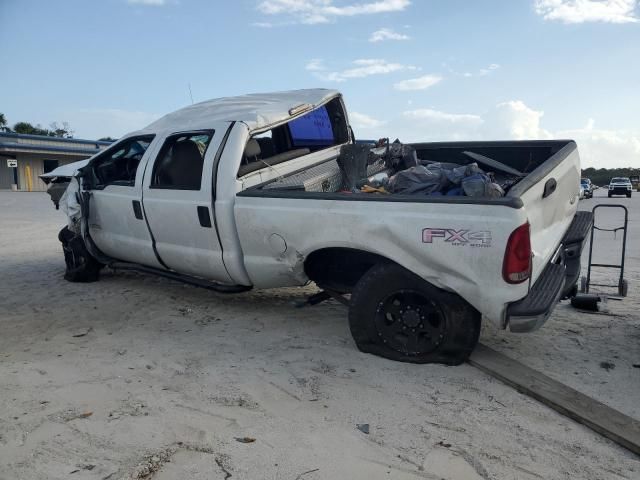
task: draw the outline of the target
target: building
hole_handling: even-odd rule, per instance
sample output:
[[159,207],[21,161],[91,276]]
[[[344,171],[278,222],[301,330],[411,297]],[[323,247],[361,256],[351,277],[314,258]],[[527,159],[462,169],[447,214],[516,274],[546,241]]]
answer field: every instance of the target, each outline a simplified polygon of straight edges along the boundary
[[[46,191],[46,185],[40,180],[39,175],[46,173],[62,165],[87,158],[104,149],[112,143],[108,141],[96,141],[11,133],[0,133],[0,189],[15,189],[23,191]],[[12,187],[15,183],[16,187]]]

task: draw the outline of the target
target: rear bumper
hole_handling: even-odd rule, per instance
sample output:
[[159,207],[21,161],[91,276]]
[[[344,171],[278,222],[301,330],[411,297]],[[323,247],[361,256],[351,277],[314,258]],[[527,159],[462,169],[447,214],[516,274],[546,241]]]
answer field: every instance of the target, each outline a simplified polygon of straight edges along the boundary
[[580,257],[587,236],[593,224],[593,216],[591,212],[578,212],[563,239],[554,257],[544,270],[530,290],[528,295],[521,300],[509,304],[506,313],[507,321],[510,331],[517,333],[531,332],[541,327],[548,319],[559,300],[570,293],[577,281],[580,273]]

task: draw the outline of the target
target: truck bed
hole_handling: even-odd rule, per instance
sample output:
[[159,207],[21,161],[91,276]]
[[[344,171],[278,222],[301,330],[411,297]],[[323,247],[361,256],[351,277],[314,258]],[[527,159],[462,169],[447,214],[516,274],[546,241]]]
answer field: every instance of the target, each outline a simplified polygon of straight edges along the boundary
[[[548,141],[414,143],[409,145],[415,149],[420,162],[425,164],[438,162],[462,166],[474,163],[473,159],[462,152],[472,152],[498,161],[527,175],[521,179],[495,170],[483,165],[479,166],[486,172],[492,172],[498,183],[513,182],[514,186],[509,185],[505,198],[497,199],[473,197],[465,197],[410,195],[395,194],[384,198],[380,195],[362,194],[356,193],[357,197],[373,197],[378,201],[403,201],[449,203],[467,203],[471,200],[482,203],[509,204],[517,209],[522,205],[516,198],[565,157],[557,154],[564,149],[565,153],[574,145],[569,139]],[[282,175],[243,191],[245,195],[297,197],[304,198],[334,198],[336,197],[316,194],[333,194],[350,195],[354,193],[341,191],[343,176],[336,157],[331,158]],[[367,177],[383,172],[394,174],[386,168],[382,159],[367,165]]]
[[[272,287],[306,281],[303,266],[304,258],[320,248],[333,247],[367,251],[393,260],[440,288],[458,293],[487,317],[499,323],[504,319],[504,305],[525,297],[554,255],[577,210],[580,172],[579,159],[575,143],[567,140],[551,141],[425,143],[413,144],[420,159],[464,165],[473,161],[461,152],[472,151],[493,158],[526,173],[502,198],[355,193],[338,191],[342,179],[335,159],[308,166],[238,193],[234,210],[247,271],[254,285]],[[512,231],[524,223],[530,223],[533,269],[530,282],[513,286],[504,282],[501,271],[506,243]],[[425,243],[424,231],[432,228],[464,233],[462,241],[439,239],[431,243]],[[272,241],[275,235],[285,250],[274,257]],[[372,174],[384,165],[370,165]]]

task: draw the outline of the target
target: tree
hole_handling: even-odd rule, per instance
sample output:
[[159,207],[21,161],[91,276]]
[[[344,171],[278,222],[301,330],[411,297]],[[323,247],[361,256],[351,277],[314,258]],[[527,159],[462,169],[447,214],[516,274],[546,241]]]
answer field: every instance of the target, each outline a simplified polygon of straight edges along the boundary
[[73,138],[74,131],[71,128],[68,122],[63,121],[61,125],[56,122],[51,123],[50,126],[49,135],[62,138]]
[[54,122],[50,125],[50,129],[44,129],[39,123],[35,126],[27,122],[19,122],[14,125],[13,130],[14,132],[22,134],[28,134],[64,138],[73,138],[73,131],[67,122],[63,122],[60,124]]
[[98,141],[105,141],[114,142],[118,139],[113,138],[109,136],[105,137],[103,137],[98,139]]
[[7,122],[5,115],[2,113],[0,113],[0,131],[6,132],[10,132],[12,130],[6,125],[8,125]]
[[40,135],[49,136],[49,131],[43,128],[39,125],[35,126],[27,122],[17,122],[13,127],[13,131],[17,133],[23,134]]

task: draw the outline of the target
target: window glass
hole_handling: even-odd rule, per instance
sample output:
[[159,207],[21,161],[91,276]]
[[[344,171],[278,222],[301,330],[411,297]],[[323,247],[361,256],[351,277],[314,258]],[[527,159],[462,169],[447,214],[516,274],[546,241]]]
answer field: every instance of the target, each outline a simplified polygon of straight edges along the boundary
[[59,166],[59,164],[58,160],[50,160],[47,159],[43,160],[43,173],[47,173],[50,172],[55,169]]
[[334,135],[332,125],[326,107],[323,106],[289,122],[289,126],[293,147],[299,147],[329,146],[334,144]]
[[152,176],[151,188],[159,188],[189,190],[200,190],[201,186],[204,157],[207,148],[213,135],[212,131],[173,135],[167,139],[156,160]]
[[95,161],[94,166],[94,172],[99,184],[104,185],[114,184],[118,185],[131,186],[135,185],[136,174],[139,163],[154,137],[152,134],[147,136],[137,137],[125,140],[108,150]]

